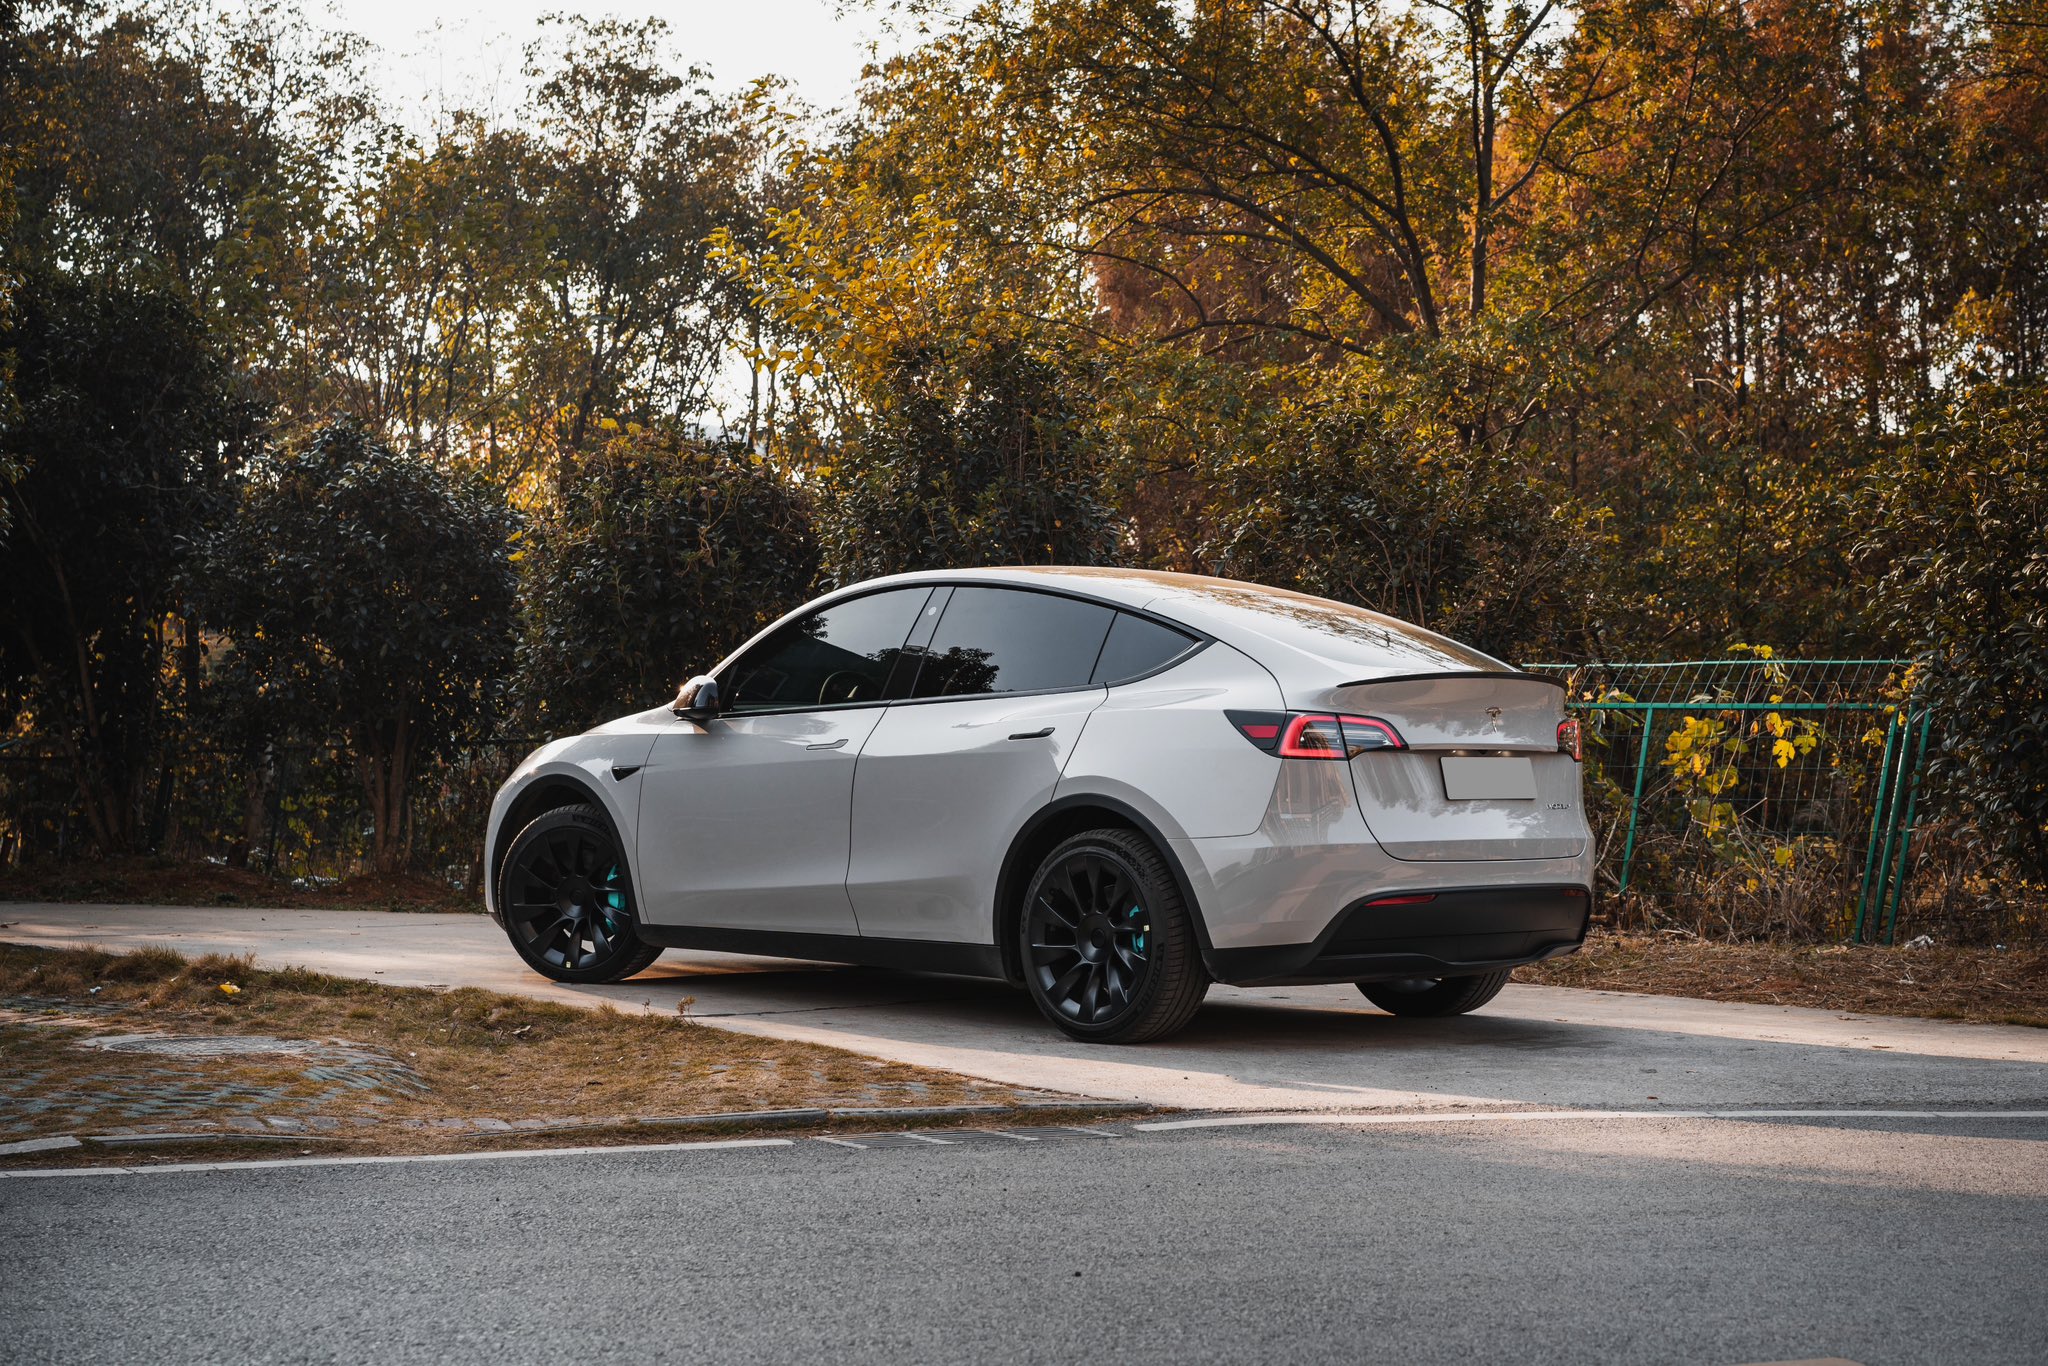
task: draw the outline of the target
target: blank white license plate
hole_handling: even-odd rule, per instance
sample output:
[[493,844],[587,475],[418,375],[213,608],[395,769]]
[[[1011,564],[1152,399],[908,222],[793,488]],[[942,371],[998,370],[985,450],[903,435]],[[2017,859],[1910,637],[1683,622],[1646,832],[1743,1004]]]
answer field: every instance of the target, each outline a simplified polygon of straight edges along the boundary
[[1533,800],[1537,794],[1533,761],[1526,757],[1445,757],[1440,760],[1446,795],[1449,800]]

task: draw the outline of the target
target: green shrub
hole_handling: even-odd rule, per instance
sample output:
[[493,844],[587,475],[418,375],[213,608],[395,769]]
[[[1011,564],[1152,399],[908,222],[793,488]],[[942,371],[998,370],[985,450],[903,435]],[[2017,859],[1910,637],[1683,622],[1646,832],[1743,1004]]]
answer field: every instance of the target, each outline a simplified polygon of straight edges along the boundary
[[536,521],[524,558],[524,646],[517,683],[528,722],[542,732],[562,732],[669,700],[682,680],[707,669],[769,621],[803,602],[816,574],[818,557],[805,498],[785,480],[741,450],[697,445],[663,433],[633,429],[620,434],[576,469],[559,504]]
[[1887,562],[1880,584],[1881,608],[1895,634],[1917,643],[1921,695],[1934,706],[1931,773],[1941,793],[1964,804],[1986,846],[2010,858],[2031,881],[2048,880],[2048,386],[1984,385],[1918,428],[1876,493],[1878,536],[1864,549]]

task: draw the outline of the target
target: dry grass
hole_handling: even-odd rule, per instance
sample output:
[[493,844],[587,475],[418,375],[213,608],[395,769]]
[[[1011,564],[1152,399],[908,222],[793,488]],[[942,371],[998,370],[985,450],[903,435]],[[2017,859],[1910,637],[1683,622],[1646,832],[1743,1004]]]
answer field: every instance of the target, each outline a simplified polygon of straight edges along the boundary
[[2048,1027],[2048,948],[1932,947],[1923,948],[1723,942],[1670,934],[1649,936],[1594,934],[1578,954],[1516,970],[1516,980],[1544,984],[1889,1015],[1914,1016]]
[[[280,1070],[304,1069],[304,1058],[179,1059],[106,1053],[79,1045],[81,1032],[267,1035],[293,1039],[336,1040],[381,1050],[413,1069],[427,1083],[424,1094],[364,1093],[351,1104],[320,1103],[322,1115],[372,1114],[389,1119],[621,1117],[815,1107],[1016,1103],[1045,1096],[943,1072],[884,1062],[825,1047],[740,1036],[667,1015],[584,1009],[466,988],[446,991],[391,987],[297,970],[259,971],[246,959],[213,956],[192,960],[156,947],[120,955],[94,950],[50,950],[0,944],[0,996],[32,997],[62,1013],[0,1023],[0,1063],[17,1073],[57,1066],[65,1083],[102,1078],[115,1085],[139,1068],[164,1077],[181,1067],[216,1067],[218,1079],[265,1077],[274,1085]],[[375,1152],[477,1147],[472,1137],[384,1132],[373,1141]],[[24,1118],[6,1125],[6,1138],[79,1130],[76,1124]],[[100,1127],[133,1121],[108,1117]]]
[[481,913],[481,898],[431,878],[408,875],[360,874],[326,887],[302,889],[248,870],[231,869],[221,865],[138,857],[61,863],[35,863],[0,870],[0,902],[134,903],[160,905],[239,905],[294,909],[328,909]]

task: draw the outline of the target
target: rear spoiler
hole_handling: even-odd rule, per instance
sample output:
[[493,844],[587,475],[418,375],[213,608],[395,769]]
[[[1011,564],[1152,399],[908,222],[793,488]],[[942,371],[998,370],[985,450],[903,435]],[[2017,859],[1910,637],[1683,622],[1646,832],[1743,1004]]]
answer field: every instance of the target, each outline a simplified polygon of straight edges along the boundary
[[1333,685],[1338,688],[1358,687],[1401,682],[1456,678],[1513,680],[1535,682],[1555,687],[1562,691],[1568,690],[1566,683],[1559,679],[1544,675],[1520,671],[1469,671],[1447,670],[1430,672],[1368,678]]

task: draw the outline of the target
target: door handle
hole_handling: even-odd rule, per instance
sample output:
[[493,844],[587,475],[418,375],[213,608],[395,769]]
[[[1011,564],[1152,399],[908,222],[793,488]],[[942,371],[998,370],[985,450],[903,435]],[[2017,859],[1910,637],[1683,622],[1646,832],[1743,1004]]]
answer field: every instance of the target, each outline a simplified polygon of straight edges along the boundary
[[1007,737],[1011,740],[1026,740],[1049,737],[1054,733],[1054,726],[1047,726],[1035,731],[1014,733]]
[[807,749],[811,751],[827,751],[840,749],[848,743],[848,737],[842,737],[828,742],[807,744]]

